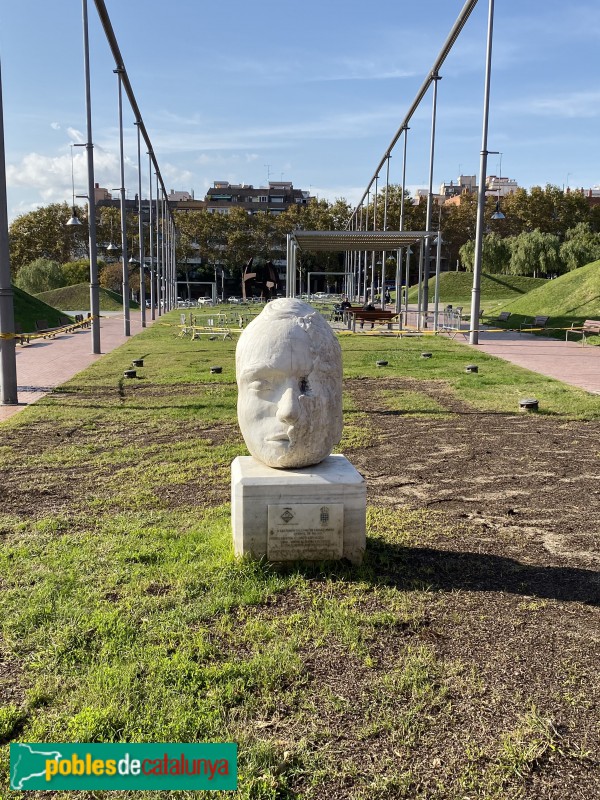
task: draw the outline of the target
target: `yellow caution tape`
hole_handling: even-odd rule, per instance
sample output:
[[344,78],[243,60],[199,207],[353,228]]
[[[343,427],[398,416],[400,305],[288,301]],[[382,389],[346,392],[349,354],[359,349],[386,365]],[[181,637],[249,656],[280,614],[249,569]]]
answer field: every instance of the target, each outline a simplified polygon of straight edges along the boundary
[[26,340],[28,341],[36,339],[53,337],[62,333],[69,332],[75,329],[88,326],[94,317],[88,317],[82,321],[66,324],[66,325],[45,331],[28,332],[18,333],[10,332],[4,333],[0,333],[0,339],[8,340],[13,339]]

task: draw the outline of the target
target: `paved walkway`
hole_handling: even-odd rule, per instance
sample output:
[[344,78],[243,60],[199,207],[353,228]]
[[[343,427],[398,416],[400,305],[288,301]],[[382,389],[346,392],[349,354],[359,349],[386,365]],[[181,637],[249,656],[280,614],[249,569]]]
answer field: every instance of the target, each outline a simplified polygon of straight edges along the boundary
[[578,342],[520,333],[516,331],[490,332],[483,331],[479,335],[479,344],[472,346],[474,350],[482,351],[528,369],[596,394],[600,394],[600,347],[588,345],[584,346]]
[[[579,343],[520,333],[514,331],[490,332],[483,330],[479,336],[479,344],[472,349],[496,356],[528,369],[578,387],[595,394],[600,394],[600,346],[583,346]],[[39,340],[24,347],[17,345],[18,406],[0,406],[0,423],[12,416],[76,374],[102,356],[91,354],[91,330],[83,329],[70,334],[60,336],[52,340]],[[108,315],[101,318],[101,346],[104,355],[125,342],[122,316]],[[131,312],[131,335],[141,331],[140,313]]]
[[[43,396],[57,386],[63,383],[101,357],[127,341],[124,332],[124,322],[121,314],[110,314],[101,316],[100,333],[101,354],[92,354],[91,329],[80,329],[70,334],[63,334],[53,339],[38,339],[25,346],[17,345],[16,354],[18,393],[19,405],[0,405],[0,422],[6,420]],[[130,327],[132,336],[141,330],[141,316],[139,312],[132,311]],[[153,324],[147,314],[147,325]]]

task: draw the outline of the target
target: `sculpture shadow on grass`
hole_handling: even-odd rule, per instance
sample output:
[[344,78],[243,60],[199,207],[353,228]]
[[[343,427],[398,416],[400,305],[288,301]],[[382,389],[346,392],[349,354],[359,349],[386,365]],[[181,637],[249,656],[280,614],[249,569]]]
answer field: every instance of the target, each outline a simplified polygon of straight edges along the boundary
[[364,581],[375,585],[392,586],[401,591],[465,592],[498,592],[565,602],[575,602],[600,607],[600,572],[577,567],[530,565],[508,557],[491,554],[454,551],[422,547],[403,547],[385,542],[380,539],[367,537],[367,548],[363,563],[360,567],[353,566],[346,560],[316,564],[293,562],[277,565],[276,570],[286,572],[297,570],[305,577],[316,580]]
[[503,592],[567,602],[573,601],[600,607],[600,572],[577,567],[549,566],[525,564],[508,557],[482,553],[451,551],[432,548],[413,547],[400,547],[369,539],[363,567],[377,582],[407,590],[424,589],[439,591]]

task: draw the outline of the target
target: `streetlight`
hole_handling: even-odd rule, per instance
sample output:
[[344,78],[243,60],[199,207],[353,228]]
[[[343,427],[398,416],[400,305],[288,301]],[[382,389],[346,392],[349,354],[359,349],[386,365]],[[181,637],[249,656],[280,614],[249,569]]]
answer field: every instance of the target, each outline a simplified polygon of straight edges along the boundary
[[485,179],[487,168],[487,146],[491,73],[494,4],[494,0],[489,0],[486,48],[486,60],[482,128],[482,145],[480,153],[480,175],[478,196],[475,250],[471,304],[471,329],[469,335],[469,344],[478,345],[478,330],[480,306],[480,292],[484,220],[485,200]]
[[71,159],[72,187],[72,217],[67,221],[66,226],[79,226],[82,224],[77,215],[75,204],[74,174],[73,155],[73,144],[70,145]]
[[124,334],[126,337],[130,336],[129,279],[127,263],[126,212],[126,203],[124,169],[123,113],[122,104],[122,76],[125,68],[121,65],[112,71],[117,74],[118,90],[118,113],[119,135],[120,173],[121,184],[120,189],[121,233],[122,245],[122,289],[124,324]]
[[1,74],[0,75],[0,335],[0,382],[0,404],[13,405],[18,404],[16,357],[16,339],[12,335],[15,331],[13,292],[11,282],[9,248],[7,199],[6,187],[5,155]]
[[86,125],[87,140],[85,145],[87,156],[88,184],[88,221],[89,243],[90,277],[90,307],[92,318],[92,352],[99,355],[101,351],[100,340],[100,323],[99,290],[97,258],[95,207],[93,150],[92,131],[90,68],[89,53],[88,16],[87,0],[82,0],[82,15],[85,89]]
[[500,209],[500,190],[498,190],[498,198],[495,205],[495,211],[490,218],[493,220],[500,220],[505,219],[505,216]]

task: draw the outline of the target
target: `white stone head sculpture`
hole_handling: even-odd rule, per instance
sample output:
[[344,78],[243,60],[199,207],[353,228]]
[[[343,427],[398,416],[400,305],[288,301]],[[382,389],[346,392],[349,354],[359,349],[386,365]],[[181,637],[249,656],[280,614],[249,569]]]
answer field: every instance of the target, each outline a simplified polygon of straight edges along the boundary
[[296,299],[288,298],[271,301],[242,333],[236,347],[236,372],[238,387],[238,419],[243,438],[252,456],[270,467],[281,468],[296,468],[317,464],[329,455],[342,436],[342,372],[341,349],[334,333],[324,318],[306,303]]

